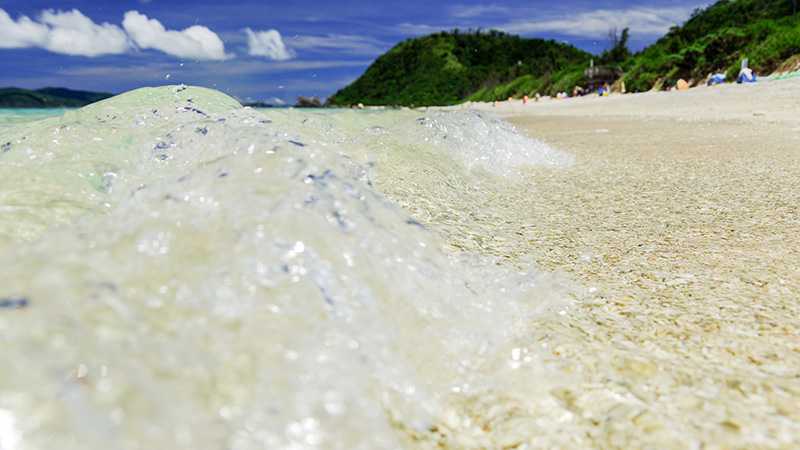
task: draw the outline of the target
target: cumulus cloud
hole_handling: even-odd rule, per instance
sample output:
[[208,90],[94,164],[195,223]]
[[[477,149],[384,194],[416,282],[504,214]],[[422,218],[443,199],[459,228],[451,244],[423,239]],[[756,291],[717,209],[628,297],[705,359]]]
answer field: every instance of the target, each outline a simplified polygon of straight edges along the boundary
[[19,17],[17,21],[13,20],[5,10],[0,9],[0,48],[22,48],[39,46],[46,41],[48,30],[46,26],[35,22],[25,16]]
[[65,11],[46,10],[39,16],[39,21],[35,21],[25,16],[21,16],[17,20],[13,20],[6,11],[0,8],[0,48],[23,48],[38,47],[57,53],[93,57],[108,54],[118,54],[126,52],[130,46],[125,33],[117,26],[107,23],[97,24],[77,10]]
[[549,32],[572,36],[599,38],[607,36],[609,29],[615,28],[619,29],[630,28],[632,34],[639,36],[659,36],[668,31],[670,27],[683,22],[688,19],[691,13],[692,8],[651,8],[640,7],[621,10],[595,10],[572,15],[568,17],[540,20],[517,21],[498,27],[502,30],[513,33],[534,33]]
[[232,57],[225,53],[224,43],[217,34],[206,27],[196,25],[180,31],[168,30],[156,19],[151,19],[137,11],[128,11],[125,15],[122,25],[132,41],[141,49],[155,49],[176,57],[199,60],[224,60]]
[[106,54],[118,54],[126,52],[129,47],[126,35],[118,26],[106,23],[98,25],[79,11],[75,9],[67,12],[44,11],[41,16],[41,22],[49,26],[50,30],[45,48],[53,52],[72,55],[95,56]]
[[286,46],[280,33],[276,30],[256,31],[246,27],[245,32],[248,38],[249,54],[255,56],[261,56],[278,61],[283,61],[291,59],[296,56],[294,52]]

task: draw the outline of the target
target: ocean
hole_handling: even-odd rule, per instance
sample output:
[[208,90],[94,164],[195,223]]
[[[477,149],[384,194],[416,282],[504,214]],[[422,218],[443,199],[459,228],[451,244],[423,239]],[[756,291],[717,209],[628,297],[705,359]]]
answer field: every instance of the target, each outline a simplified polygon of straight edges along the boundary
[[[0,360],[0,449],[384,449],[432,446],[446,435],[454,448],[482,448],[474,415],[504,415],[518,400],[542,395],[554,382],[538,362],[536,318],[566,316],[583,289],[564,275],[542,272],[532,263],[509,263],[503,254],[488,254],[466,243],[492,238],[493,205],[478,194],[487,183],[512,187],[535,166],[561,171],[573,164],[572,156],[522,135],[507,123],[482,113],[458,110],[252,110],[221,93],[205,89],[174,86],[134,91],[79,110],[0,111]],[[495,438],[513,442],[515,429],[497,430]],[[486,214],[486,221],[464,219],[474,214]]]
[[18,109],[0,108],[0,130],[7,127],[17,124],[63,115],[68,110],[61,108],[42,108],[44,109],[34,108]]

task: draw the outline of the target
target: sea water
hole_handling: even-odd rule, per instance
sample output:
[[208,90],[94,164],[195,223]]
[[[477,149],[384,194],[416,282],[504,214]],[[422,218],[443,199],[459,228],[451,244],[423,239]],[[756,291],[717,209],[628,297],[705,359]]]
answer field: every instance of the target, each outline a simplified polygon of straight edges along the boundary
[[[425,205],[459,191],[463,201],[486,180],[514,180],[529,165],[545,165],[557,171],[572,164],[571,156],[523,136],[505,122],[470,111],[353,111],[251,110],[218,91],[174,86],[134,91],[54,118],[0,118],[0,449],[385,449],[425,447],[447,431],[462,448],[489,448],[473,415],[504,414],[504,404],[542,395],[553,381],[526,344],[535,333],[533,319],[567,313],[580,288],[562,276],[540,272],[534,266],[512,267],[493,256],[448,245],[447,233],[480,233],[444,226],[460,214],[431,215]],[[465,403],[485,405],[467,412]]]
[[43,119],[43,118],[59,116],[65,113],[69,109],[59,108],[27,108],[23,109],[15,108],[0,108],[0,130],[11,125]]

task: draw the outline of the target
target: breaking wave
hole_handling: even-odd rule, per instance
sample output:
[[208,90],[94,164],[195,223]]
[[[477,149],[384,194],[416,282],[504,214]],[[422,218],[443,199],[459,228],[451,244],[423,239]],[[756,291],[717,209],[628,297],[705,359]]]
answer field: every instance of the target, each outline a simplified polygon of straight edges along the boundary
[[[65,448],[393,449],[450,424],[460,396],[531,395],[548,384],[546,379],[515,384],[521,364],[535,365],[535,356],[518,347],[536,317],[567,312],[576,288],[565,279],[530,268],[522,272],[485,256],[448,251],[432,224],[414,217],[375,183],[392,177],[404,159],[386,159],[391,152],[431,160],[460,172],[481,171],[490,176],[513,176],[526,165],[568,166],[571,157],[521,135],[504,122],[472,112],[356,112],[252,111],[220,93],[199,88],[168,87],[139,90],[54,118],[0,128],[0,298],[7,302],[1,310],[0,430],[2,450]],[[417,181],[394,177],[395,185]]]

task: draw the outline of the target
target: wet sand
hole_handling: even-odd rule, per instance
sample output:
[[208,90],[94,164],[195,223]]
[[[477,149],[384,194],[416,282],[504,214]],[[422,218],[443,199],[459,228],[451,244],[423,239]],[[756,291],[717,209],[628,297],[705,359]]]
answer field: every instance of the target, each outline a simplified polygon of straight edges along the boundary
[[[542,354],[542,364],[564,383],[541,398],[516,400],[501,419],[475,408],[476,419],[491,437],[485,445],[494,448],[796,448],[800,442],[800,82],[789,81],[750,86],[727,86],[680,92],[542,102],[537,104],[470,105],[503,116],[530,135],[577,156],[575,166],[567,170],[531,169],[523,183],[512,188],[485,185],[471,194],[489,207],[460,214],[469,224],[438,220],[440,229],[454,247],[495,255],[521,267],[532,261],[544,269],[568,273],[591,290],[565,318],[545,319],[535,325],[541,335],[528,344]],[[437,223],[437,205],[417,213],[429,222]],[[484,234],[460,232],[485,226]],[[442,440],[456,448],[462,447],[455,438]],[[501,437],[516,433],[509,444]]]

